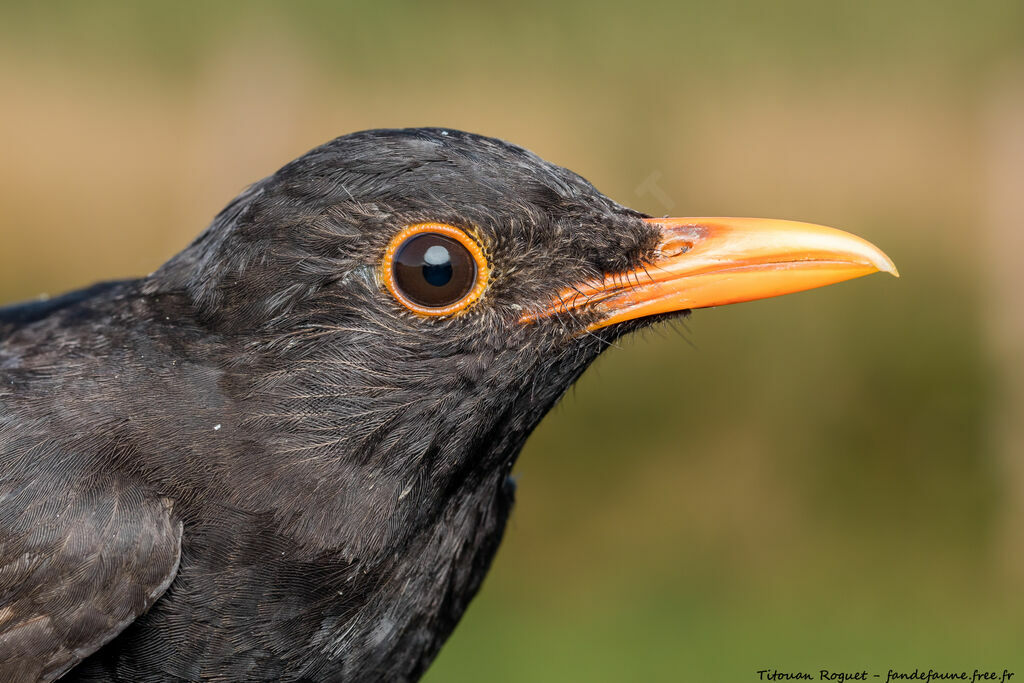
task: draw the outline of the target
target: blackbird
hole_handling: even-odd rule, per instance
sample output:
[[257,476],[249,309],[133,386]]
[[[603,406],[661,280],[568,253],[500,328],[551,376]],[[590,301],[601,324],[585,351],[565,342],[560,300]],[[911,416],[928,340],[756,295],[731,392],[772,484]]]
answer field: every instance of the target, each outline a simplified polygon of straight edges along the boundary
[[575,379],[616,337],[691,309],[784,294],[896,268],[878,248],[848,233],[803,223],[735,218],[651,218],[611,201],[578,175],[506,142],[453,130],[427,128],[357,132],[320,146],[241,192],[196,240],[146,278],[105,283],[49,300],[0,308],[0,669],[4,681],[308,681],[415,680],[424,672],[476,593],[500,542],[513,500],[510,470],[528,435]]

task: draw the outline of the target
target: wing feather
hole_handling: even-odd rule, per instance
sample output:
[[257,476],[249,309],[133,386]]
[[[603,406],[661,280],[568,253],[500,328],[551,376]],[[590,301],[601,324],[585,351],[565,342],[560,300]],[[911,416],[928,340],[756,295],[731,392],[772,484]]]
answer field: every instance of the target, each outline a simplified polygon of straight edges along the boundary
[[6,680],[54,680],[116,636],[159,598],[174,579],[180,559],[182,528],[169,501],[147,497],[138,490],[102,476],[76,486],[56,486],[50,477],[41,477],[13,487],[9,479],[0,493],[0,668]]

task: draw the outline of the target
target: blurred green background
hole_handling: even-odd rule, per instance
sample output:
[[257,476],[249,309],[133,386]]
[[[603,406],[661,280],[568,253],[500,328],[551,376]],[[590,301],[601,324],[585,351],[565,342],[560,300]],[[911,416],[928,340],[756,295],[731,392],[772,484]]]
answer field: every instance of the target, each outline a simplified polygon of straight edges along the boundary
[[393,2],[161,3],[67,2],[0,4],[0,302],[151,271],[182,246],[242,187],[324,140],[363,128],[438,124],[506,138],[581,173],[618,201],[656,215],[749,215],[799,219],[847,228],[882,246],[901,268],[902,280],[878,276],[777,300],[699,311],[684,325],[653,329],[606,353],[536,431],[520,460],[518,504],[504,544],[482,591],[428,675],[428,681],[754,681],[760,668],[800,671],[916,669],[1024,671],[1024,87],[1024,2],[652,1],[470,4]]

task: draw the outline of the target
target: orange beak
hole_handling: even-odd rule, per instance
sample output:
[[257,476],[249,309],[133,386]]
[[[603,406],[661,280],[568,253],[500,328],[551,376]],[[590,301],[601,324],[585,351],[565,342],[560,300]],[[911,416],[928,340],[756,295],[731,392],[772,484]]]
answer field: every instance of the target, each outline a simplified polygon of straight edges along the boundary
[[865,240],[843,231],[818,225],[780,220],[744,218],[666,218],[646,220],[662,229],[662,237],[652,262],[635,270],[583,283],[562,292],[546,309],[523,316],[524,322],[572,312],[597,311],[602,315],[587,328],[593,330],[640,317],[767,298],[828,285],[878,272],[886,272],[898,277],[895,265],[881,250]]

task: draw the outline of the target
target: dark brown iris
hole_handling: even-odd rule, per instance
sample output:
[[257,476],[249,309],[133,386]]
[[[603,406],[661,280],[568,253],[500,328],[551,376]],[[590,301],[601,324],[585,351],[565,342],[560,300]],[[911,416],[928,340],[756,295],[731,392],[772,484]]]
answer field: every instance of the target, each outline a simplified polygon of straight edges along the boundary
[[452,305],[468,295],[476,283],[477,268],[474,258],[460,242],[444,235],[428,232],[411,236],[396,250],[393,263],[393,275],[395,285],[403,295],[412,302],[421,306],[436,308]]

